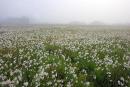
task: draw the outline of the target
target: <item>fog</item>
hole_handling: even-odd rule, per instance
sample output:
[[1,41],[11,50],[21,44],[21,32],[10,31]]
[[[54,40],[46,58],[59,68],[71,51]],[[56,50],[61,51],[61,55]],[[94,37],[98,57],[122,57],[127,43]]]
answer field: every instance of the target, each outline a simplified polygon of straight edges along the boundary
[[0,0],[0,21],[6,20],[12,18],[18,18],[25,17],[29,19],[33,23],[66,23],[77,22],[89,24],[94,22],[95,21],[99,21],[106,24],[129,24],[130,22],[130,0]]

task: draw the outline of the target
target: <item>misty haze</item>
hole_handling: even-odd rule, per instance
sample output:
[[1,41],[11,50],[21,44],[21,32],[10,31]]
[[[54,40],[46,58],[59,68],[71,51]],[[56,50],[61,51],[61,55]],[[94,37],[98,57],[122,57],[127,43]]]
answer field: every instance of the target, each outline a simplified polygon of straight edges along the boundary
[[12,1],[5,0],[1,0],[0,3],[0,20],[6,20],[10,18],[20,18],[24,16],[31,20],[31,23],[61,23],[59,24],[65,23],[69,23],[75,21],[76,21],[88,24],[94,21],[98,21],[110,24],[130,24],[130,16],[129,18],[130,12],[130,5],[129,7],[130,1],[128,0],[75,0],[52,0],[10,0]]
[[0,0],[0,87],[130,87],[130,0]]

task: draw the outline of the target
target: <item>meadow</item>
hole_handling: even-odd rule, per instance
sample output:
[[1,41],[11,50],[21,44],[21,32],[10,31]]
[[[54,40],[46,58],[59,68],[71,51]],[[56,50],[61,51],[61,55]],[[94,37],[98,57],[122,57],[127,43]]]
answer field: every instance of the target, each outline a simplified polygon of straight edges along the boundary
[[66,25],[28,25],[26,26],[1,26],[0,29],[0,87],[130,87],[130,26],[88,26]]

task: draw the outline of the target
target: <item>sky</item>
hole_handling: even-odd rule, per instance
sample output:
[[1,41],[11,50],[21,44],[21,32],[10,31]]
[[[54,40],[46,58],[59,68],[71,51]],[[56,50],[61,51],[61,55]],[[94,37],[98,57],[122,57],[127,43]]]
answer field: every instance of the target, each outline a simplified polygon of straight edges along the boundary
[[0,20],[12,17],[27,17],[34,21],[38,23],[68,23],[73,21],[77,21],[86,23],[90,23],[94,21],[100,21],[102,22],[111,24],[116,23],[130,23],[130,0],[0,0]]

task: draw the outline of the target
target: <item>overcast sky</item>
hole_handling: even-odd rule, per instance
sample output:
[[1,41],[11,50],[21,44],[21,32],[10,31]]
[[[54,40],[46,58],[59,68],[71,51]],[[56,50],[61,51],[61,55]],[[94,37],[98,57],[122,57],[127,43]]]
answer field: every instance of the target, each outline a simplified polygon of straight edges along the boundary
[[30,18],[31,18],[37,22],[41,22],[56,23],[65,23],[73,21],[77,21],[89,23],[93,21],[101,21],[107,23],[130,23],[130,0],[0,0],[0,20],[10,17],[19,17],[26,16]]

